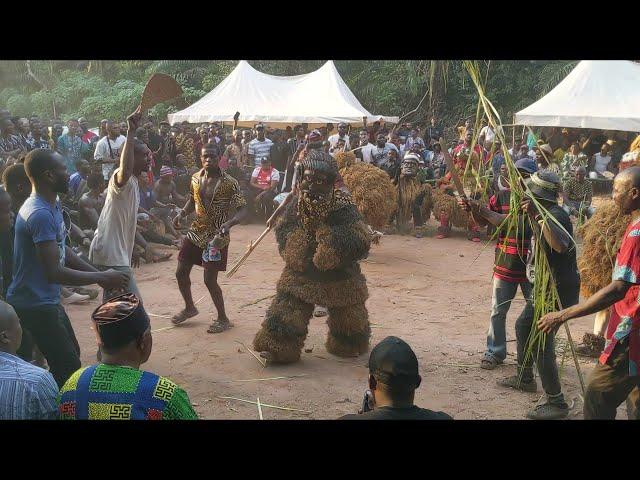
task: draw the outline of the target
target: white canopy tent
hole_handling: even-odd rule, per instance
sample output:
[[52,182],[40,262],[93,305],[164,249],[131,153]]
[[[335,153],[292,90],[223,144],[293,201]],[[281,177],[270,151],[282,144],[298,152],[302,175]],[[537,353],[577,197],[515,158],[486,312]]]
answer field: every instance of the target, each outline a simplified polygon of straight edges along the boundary
[[518,125],[541,126],[553,126],[575,128],[588,128],[640,132],[640,65],[629,61],[581,61],[568,76],[557,85],[552,91],[536,102],[516,114],[514,122]]
[[259,72],[245,61],[240,61],[236,68],[216,88],[192,105],[181,111],[168,115],[168,122],[173,124],[185,121],[190,123],[213,122],[233,122],[233,117],[236,111],[240,112],[238,126],[251,127],[260,122],[273,127],[306,123],[313,127],[331,123],[347,122],[354,126],[363,126],[363,117],[367,117],[367,123],[381,120],[392,123],[397,123],[398,117],[373,115],[363,107],[344,82],[332,61],[328,61],[319,69],[308,74],[293,76],[275,76]]

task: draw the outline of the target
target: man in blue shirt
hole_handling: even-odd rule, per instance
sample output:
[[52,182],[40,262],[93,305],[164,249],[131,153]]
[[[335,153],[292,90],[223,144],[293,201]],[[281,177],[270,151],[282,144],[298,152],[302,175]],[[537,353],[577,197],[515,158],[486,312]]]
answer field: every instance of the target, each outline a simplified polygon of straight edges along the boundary
[[[69,178],[63,158],[59,153],[48,150],[33,150],[26,157],[24,167],[32,185],[32,194],[21,207],[16,218],[13,262],[14,266],[14,276],[7,293],[7,301],[14,307],[24,328],[28,330],[49,364],[50,370],[59,386],[63,385],[72,373],[80,367],[79,346],[66,313],[60,304],[60,285],[81,286],[97,283],[104,288],[122,288],[129,279],[126,273],[111,271],[100,272],[77,256],[65,243],[67,233],[58,196],[68,191]],[[23,341],[18,353],[23,359],[30,360],[33,345]]]
[[0,301],[0,420],[32,420],[53,419],[57,418],[57,402],[58,388],[52,375],[48,372],[23,360],[16,356],[16,351],[21,342],[22,336],[22,331],[19,320],[13,308],[7,303]]

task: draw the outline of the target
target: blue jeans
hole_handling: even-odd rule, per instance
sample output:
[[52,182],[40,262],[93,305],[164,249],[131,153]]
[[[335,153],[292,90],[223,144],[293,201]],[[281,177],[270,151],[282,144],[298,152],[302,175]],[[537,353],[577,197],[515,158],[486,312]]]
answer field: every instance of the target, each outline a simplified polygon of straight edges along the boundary
[[493,283],[492,302],[492,307],[489,331],[487,337],[487,350],[484,357],[492,357],[499,361],[504,361],[507,355],[506,334],[506,317],[512,301],[516,294],[519,285],[525,299],[527,300],[525,307],[519,317],[529,317],[533,318],[533,307],[531,303],[532,285],[527,281],[520,283],[510,282],[494,277]]

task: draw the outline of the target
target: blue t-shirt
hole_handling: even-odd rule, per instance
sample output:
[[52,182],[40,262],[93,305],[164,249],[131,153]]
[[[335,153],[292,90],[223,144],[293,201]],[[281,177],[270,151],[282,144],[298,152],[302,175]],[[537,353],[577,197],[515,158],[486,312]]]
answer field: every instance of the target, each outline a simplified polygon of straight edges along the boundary
[[72,193],[74,195],[78,194],[77,193],[78,188],[83,178],[79,172],[76,172],[70,176],[69,185],[69,189]]
[[59,249],[59,260],[61,265],[65,265],[65,247],[66,231],[61,208],[59,201],[53,206],[38,195],[32,194],[24,203],[20,209],[16,219],[15,226],[14,255],[13,254],[14,271],[13,280],[8,290],[7,301],[16,308],[25,308],[46,305],[56,305],[60,303],[60,285],[47,282],[43,266],[38,259],[35,248],[36,244],[55,240]]

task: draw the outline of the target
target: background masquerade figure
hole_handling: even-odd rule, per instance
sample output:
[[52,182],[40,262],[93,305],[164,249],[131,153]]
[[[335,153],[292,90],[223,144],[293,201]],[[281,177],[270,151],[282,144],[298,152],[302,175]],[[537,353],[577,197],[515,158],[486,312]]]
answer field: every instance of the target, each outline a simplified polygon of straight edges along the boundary
[[399,233],[406,233],[410,231],[409,221],[413,218],[413,227],[417,238],[421,238],[424,233],[424,221],[430,217],[432,202],[432,190],[429,184],[421,184],[417,177],[419,166],[419,156],[413,153],[408,153],[402,161],[400,174],[397,187],[397,209],[395,217],[395,221],[396,227]]
[[370,246],[370,234],[355,206],[344,193],[333,186],[338,174],[335,162],[326,152],[316,150],[310,152],[299,165],[297,174],[298,184],[294,197],[278,220],[275,231],[280,253],[285,261],[285,267],[277,285],[277,294],[267,312],[261,329],[254,338],[254,347],[267,361],[285,363],[298,361],[308,330],[308,323],[316,303],[328,307],[329,332],[326,347],[329,352],[341,356],[358,356],[368,350],[370,329],[365,301],[369,297],[366,281],[357,262],[367,256]]

